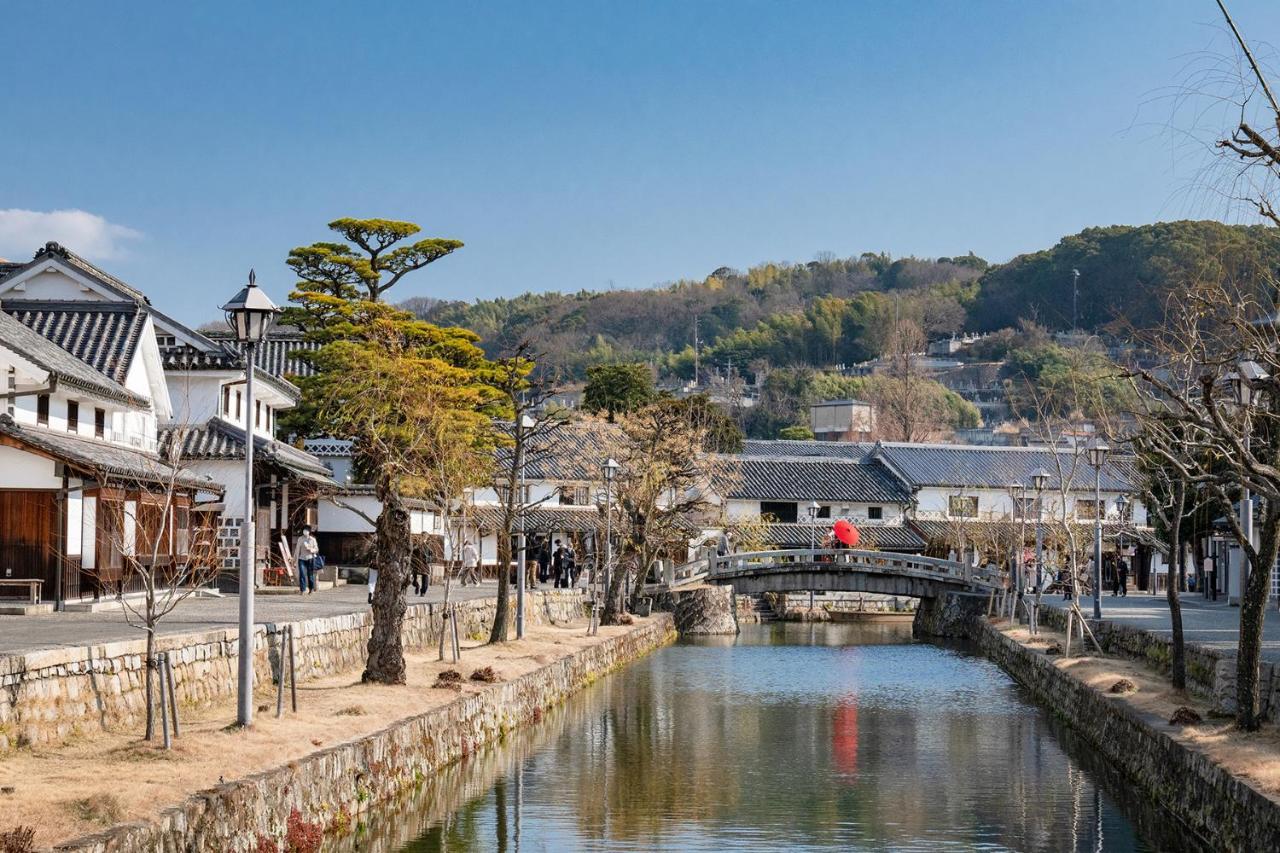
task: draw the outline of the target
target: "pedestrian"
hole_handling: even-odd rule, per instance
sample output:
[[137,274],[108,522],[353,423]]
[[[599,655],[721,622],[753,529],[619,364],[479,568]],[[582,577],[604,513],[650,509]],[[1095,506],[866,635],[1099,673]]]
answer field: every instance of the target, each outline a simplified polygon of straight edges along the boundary
[[565,552],[560,539],[554,541],[554,548],[552,554],[551,570],[554,580],[554,584],[555,588],[562,588],[563,584],[564,561]]
[[1127,583],[1129,571],[1129,565],[1125,559],[1122,557],[1117,560],[1117,583],[1121,597],[1127,597]]
[[467,538],[464,542],[462,553],[462,571],[460,577],[461,586],[466,586],[469,581],[479,586],[478,555],[477,550],[471,540]]
[[367,585],[368,591],[368,603],[372,605],[379,574],[377,569],[370,567],[368,573]]
[[565,564],[566,581],[565,588],[571,588],[576,585],[578,578],[579,571],[576,557],[576,553],[571,540],[566,543],[564,560]]
[[426,547],[414,548],[411,557],[413,591],[420,596],[425,596],[430,582],[430,546]]
[[717,543],[717,556],[724,557],[728,555],[730,547],[729,536],[727,531],[722,531],[719,536]]
[[551,555],[550,543],[547,537],[540,535],[536,556],[538,568],[537,577],[539,583],[543,584],[547,583],[550,575]]
[[309,525],[305,525],[300,535],[296,540],[294,546],[294,553],[297,560],[298,568],[300,594],[307,594],[316,592],[315,564],[319,551],[318,542]]

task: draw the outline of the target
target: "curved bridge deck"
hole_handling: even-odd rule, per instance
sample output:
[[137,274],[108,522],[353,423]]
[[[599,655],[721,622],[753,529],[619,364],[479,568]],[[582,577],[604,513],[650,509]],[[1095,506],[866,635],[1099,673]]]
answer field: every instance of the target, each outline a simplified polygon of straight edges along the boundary
[[933,597],[942,592],[986,593],[1003,587],[1000,575],[955,561],[889,552],[842,549],[803,549],[754,552],[711,557],[667,570],[661,582],[645,587],[650,592],[666,592],[701,583],[730,584],[740,593],[803,591],[843,591],[868,592],[919,597]]

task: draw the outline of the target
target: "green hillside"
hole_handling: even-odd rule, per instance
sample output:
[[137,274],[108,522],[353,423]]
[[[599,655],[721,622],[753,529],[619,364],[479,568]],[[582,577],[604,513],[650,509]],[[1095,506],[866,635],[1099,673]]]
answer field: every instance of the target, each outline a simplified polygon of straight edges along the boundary
[[1048,248],[993,267],[974,254],[938,259],[900,258],[868,253],[852,258],[825,258],[802,264],[765,263],[744,272],[722,267],[704,278],[641,290],[533,294],[468,303],[412,300],[405,306],[438,323],[462,325],[477,332],[492,353],[526,337],[534,339],[546,362],[581,377],[592,363],[645,360],[667,375],[692,376],[695,318],[703,368],[751,370],[756,366],[824,366],[855,363],[881,354],[895,317],[913,320],[929,338],[963,330],[992,331],[1033,321],[1051,330],[1070,328],[1072,316],[1072,269],[1079,269],[1079,313],[1081,329],[1118,332],[1158,322],[1170,291],[1197,278],[1230,278],[1268,289],[1280,275],[1280,231],[1260,226],[1230,226],[1210,221],[1182,221],[1142,226],[1089,228]]

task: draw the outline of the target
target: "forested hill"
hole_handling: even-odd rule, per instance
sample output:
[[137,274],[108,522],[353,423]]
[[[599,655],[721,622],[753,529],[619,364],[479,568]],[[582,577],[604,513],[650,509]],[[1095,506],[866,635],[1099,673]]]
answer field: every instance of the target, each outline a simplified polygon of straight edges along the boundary
[[722,367],[731,362],[741,369],[763,360],[775,366],[853,363],[880,355],[894,316],[913,319],[929,337],[967,330],[990,331],[1031,319],[1051,329],[1069,328],[1072,314],[1072,269],[1079,269],[1080,326],[1092,330],[1157,323],[1169,289],[1203,277],[1273,282],[1280,279],[1280,231],[1259,226],[1229,226],[1214,222],[1183,221],[1135,227],[1117,226],[1087,229],[1048,248],[993,267],[974,254],[938,259],[901,258],[869,253],[853,258],[824,258],[801,264],[765,264],[743,271],[720,267],[705,278],[642,290],[533,294],[468,303],[410,299],[404,306],[437,323],[462,325],[479,333],[491,354],[529,336],[547,361],[581,375],[590,364],[628,360],[650,361],[665,372],[691,376],[695,318],[704,367]]

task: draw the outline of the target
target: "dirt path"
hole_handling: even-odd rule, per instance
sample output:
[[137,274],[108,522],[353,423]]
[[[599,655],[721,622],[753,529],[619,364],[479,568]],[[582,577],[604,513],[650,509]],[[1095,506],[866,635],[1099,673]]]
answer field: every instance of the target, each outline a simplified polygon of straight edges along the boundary
[[[1125,703],[1142,716],[1151,726],[1168,734],[1180,742],[1200,751],[1234,774],[1251,782],[1260,790],[1274,797],[1280,797],[1280,731],[1274,726],[1265,726],[1259,732],[1247,733],[1236,730],[1230,719],[1211,718],[1209,701],[1172,689],[1166,676],[1156,673],[1137,662],[1121,658],[1078,656],[1068,659],[1054,658],[1055,666],[1118,702]],[[1065,634],[1042,630],[1039,637],[1032,639],[1025,628],[1002,628],[1005,635],[1033,649],[1043,650],[1051,642],[1065,648]],[[1193,708],[1203,719],[1203,723],[1180,726],[1168,724],[1175,710],[1183,706]],[[1121,679],[1127,679],[1137,688],[1130,692],[1115,694],[1109,691]]]
[[[0,759],[0,832],[19,825],[35,826],[38,848],[97,831],[115,823],[150,818],[198,790],[278,766],[321,748],[357,738],[457,699],[457,692],[430,687],[439,672],[454,667],[466,678],[477,669],[491,665],[502,681],[516,677],[586,647],[634,629],[625,627],[602,628],[598,637],[586,637],[584,624],[532,628],[524,642],[492,646],[466,643],[461,665],[438,663],[435,652],[408,655],[408,686],[392,687],[360,684],[358,671],[299,685],[299,714],[287,713],[276,720],[274,685],[259,692],[255,726],[246,732],[227,728],[234,717],[234,701],[182,717],[182,735],[171,752],[137,738],[139,733],[98,734],[59,748],[19,750]],[[485,690],[483,683],[464,681],[464,691]]]

